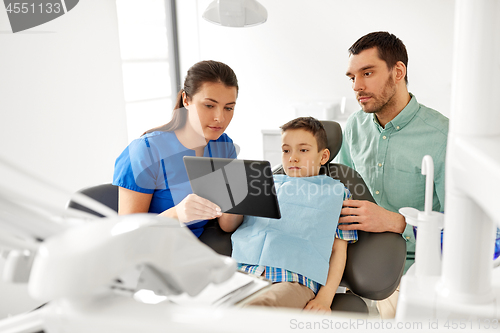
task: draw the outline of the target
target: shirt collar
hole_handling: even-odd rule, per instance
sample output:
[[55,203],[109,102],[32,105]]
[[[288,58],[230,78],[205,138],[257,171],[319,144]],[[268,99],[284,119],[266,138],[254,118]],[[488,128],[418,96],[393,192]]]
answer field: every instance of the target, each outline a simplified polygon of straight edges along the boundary
[[[411,98],[409,102],[406,106],[393,120],[386,124],[385,129],[390,129],[388,128],[393,127],[398,130],[399,130],[405,127],[413,118],[416,114],[420,107],[414,95],[410,93]],[[373,120],[378,127],[383,130],[375,114],[373,114]]]

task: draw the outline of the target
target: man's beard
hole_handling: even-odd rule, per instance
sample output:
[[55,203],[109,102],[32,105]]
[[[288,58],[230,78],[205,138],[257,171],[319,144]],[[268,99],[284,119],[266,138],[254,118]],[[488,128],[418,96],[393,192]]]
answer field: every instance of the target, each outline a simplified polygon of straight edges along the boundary
[[378,113],[382,111],[387,107],[394,103],[393,98],[396,93],[396,85],[392,78],[393,77],[388,77],[381,94],[378,98],[372,94],[367,94],[359,93],[357,98],[364,96],[372,97],[371,98],[376,103],[369,108],[366,109],[367,105],[360,105],[365,113]]

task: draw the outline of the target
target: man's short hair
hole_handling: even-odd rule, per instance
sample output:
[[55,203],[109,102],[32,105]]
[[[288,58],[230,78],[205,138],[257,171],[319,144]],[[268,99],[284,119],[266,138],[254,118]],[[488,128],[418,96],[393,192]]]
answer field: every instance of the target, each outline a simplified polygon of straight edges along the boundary
[[[348,50],[350,55],[356,55],[365,50],[376,47],[378,51],[378,55],[381,60],[385,61],[389,70],[391,70],[399,60],[408,68],[408,57],[406,47],[400,39],[394,35],[387,32],[372,32],[358,39]],[[405,81],[408,85],[408,78],[405,74]]]
[[282,131],[282,133],[288,130],[297,129],[303,129],[311,133],[315,137],[318,147],[318,152],[323,149],[327,148],[327,137],[326,132],[322,123],[318,120],[312,117],[299,117],[288,122],[280,127]]

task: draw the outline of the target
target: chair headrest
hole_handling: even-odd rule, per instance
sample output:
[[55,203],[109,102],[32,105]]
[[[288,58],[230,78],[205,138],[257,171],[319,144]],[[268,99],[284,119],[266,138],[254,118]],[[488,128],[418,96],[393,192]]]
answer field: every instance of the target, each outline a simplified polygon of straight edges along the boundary
[[342,131],[341,127],[339,123],[335,121],[328,121],[322,120],[321,122],[325,129],[327,136],[327,147],[330,152],[330,157],[327,163],[330,163],[340,150],[342,145]]

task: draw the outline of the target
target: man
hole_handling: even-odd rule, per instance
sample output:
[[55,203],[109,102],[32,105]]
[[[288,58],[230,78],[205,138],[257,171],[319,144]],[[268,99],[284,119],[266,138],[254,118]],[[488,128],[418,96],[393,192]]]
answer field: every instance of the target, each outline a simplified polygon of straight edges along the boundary
[[[407,89],[407,68],[408,58],[405,46],[396,36],[386,32],[374,32],[362,37],[349,48],[350,57],[346,74],[352,81],[352,87],[362,109],[348,119],[344,133],[343,145],[337,159],[338,162],[349,166],[358,171],[365,181],[378,205],[365,201],[352,200],[345,203],[339,223],[357,223],[338,227],[343,230],[362,230],[370,232],[382,232],[387,231],[402,233],[407,243],[407,257],[405,273],[414,261],[415,241],[412,228],[398,212],[401,207],[412,207],[424,211],[425,176],[421,174],[422,158],[426,155],[432,156],[435,170],[433,207],[434,211],[444,211],[444,188],[445,158],[448,129],[448,119],[438,112],[418,103],[415,97]],[[398,293],[394,293],[395,302],[391,302],[394,313],[380,314],[386,317],[394,316]]]

